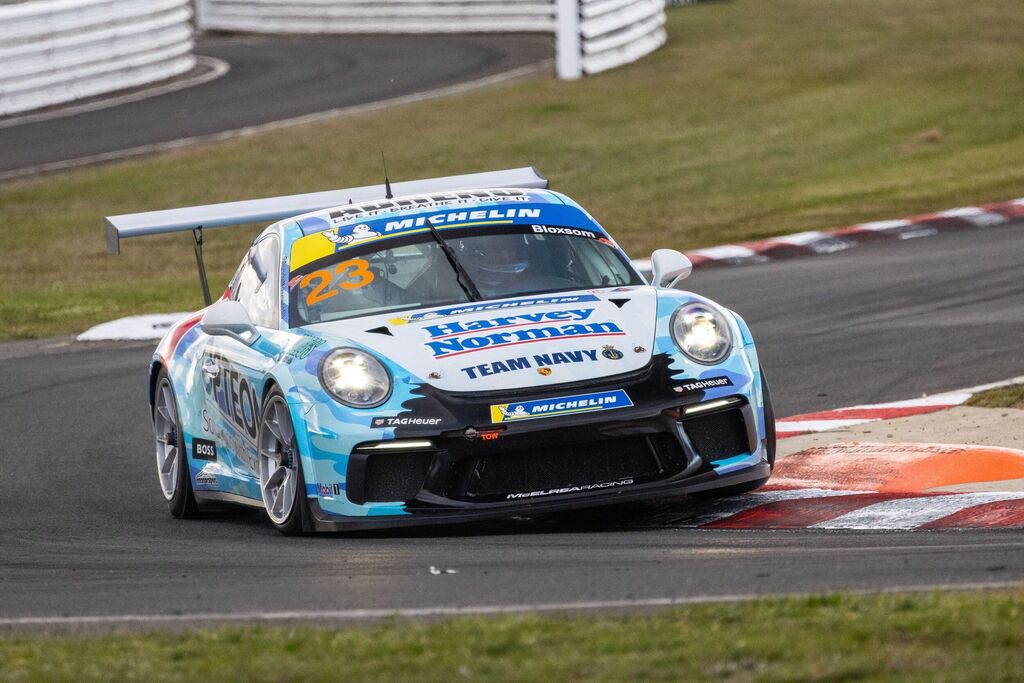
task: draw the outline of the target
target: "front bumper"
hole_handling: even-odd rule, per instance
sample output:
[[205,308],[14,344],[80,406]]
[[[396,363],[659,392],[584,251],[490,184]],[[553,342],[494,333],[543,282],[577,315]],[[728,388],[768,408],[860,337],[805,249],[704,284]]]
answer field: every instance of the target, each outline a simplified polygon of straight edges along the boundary
[[[676,375],[665,358],[636,373],[586,385],[557,388],[559,394],[622,388],[634,403],[628,408],[492,425],[487,417],[488,406],[496,402],[528,400],[529,395],[465,395],[442,393],[425,386],[406,414],[445,416],[440,425],[409,424],[382,438],[379,432],[365,432],[366,440],[353,442],[345,456],[323,456],[319,461],[345,479],[335,496],[311,495],[308,500],[316,528],[326,531],[368,529],[522,516],[694,493],[768,477],[760,392],[754,375],[734,376],[731,386],[702,391],[682,391],[678,388],[692,381]],[[374,444],[413,444],[409,450],[373,451]],[[713,406],[708,410],[691,411],[697,406]]]
[[312,521],[317,531],[328,532],[375,530],[402,527],[478,522],[502,518],[521,517],[598,507],[623,503],[644,501],[696,493],[767,478],[771,472],[769,464],[764,460],[735,473],[722,476],[716,475],[680,482],[659,482],[598,493],[552,497],[496,506],[448,509],[431,511],[417,511],[411,514],[387,516],[343,517],[326,513],[315,498],[309,499]]

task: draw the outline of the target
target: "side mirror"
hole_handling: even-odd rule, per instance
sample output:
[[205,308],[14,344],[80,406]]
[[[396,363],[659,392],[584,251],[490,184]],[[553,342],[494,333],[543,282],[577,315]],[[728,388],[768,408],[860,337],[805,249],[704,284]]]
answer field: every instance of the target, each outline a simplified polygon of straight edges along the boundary
[[653,252],[650,260],[652,269],[652,284],[657,287],[674,287],[675,284],[689,276],[692,270],[692,263],[685,255],[678,251],[670,249],[658,249]]
[[207,334],[213,336],[229,336],[250,347],[261,336],[253,324],[245,308],[241,303],[231,300],[221,300],[212,305],[203,316],[201,323],[202,330]]

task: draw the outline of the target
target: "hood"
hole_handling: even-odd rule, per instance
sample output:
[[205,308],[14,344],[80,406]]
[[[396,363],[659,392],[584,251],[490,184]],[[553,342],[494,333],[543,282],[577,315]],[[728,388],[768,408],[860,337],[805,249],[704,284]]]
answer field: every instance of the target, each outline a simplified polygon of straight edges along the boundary
[[527,296],[317,324],[306,328],[326,336],[347,338],[374,352],[387,364],[400,382],[404,369],[441,390],[457,392],[488,391],[540,387],[627,373],[644,367],[651,360],[656,324],[657,292],[650,286],[635,286]]

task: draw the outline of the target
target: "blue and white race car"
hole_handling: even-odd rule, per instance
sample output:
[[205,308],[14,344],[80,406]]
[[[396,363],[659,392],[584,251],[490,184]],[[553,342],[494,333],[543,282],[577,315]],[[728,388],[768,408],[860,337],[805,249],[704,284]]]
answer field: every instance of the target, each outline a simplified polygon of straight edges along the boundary
[[209,305],[201,247],[204,228],[276,220],[254,240],[222,298],[173,327],[159,344],[149,372],[159,485],[173,515],[186,518],[218,504],[234,503],[262,508],[276,528],[285,534],[478,520],[693,494],[732,493],[756,488],[768,480],[774,460],[775,436],[771,404],[750,331],[739,316],[694,293],[672,288],[692,269],[684,254],[664,249],[653,253],[650,285],[608,233],[576,202],[547,188],[547,179],[529,168],[360,188],[107,218],[108,244],[116,254],[124,237],[191,230]]

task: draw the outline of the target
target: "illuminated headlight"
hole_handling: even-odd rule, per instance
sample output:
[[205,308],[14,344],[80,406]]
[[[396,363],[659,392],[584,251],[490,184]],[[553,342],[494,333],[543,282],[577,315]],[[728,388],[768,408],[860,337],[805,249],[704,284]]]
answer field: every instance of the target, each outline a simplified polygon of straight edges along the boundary
[[671,331],[675,342],[683,353],[698,363],[711,364],[719,362],[729,354],[732,346],[731,332],[724,314],[704,303],[692,303],[679,308],[675,313],[671,322]]
[[325,390],[341,403],[358,408],[369,408],[382,404],[391,393],[391,377],[385,367],[374,357],[359,350],[339,347],[325,357],[320,366],[320,379]]

